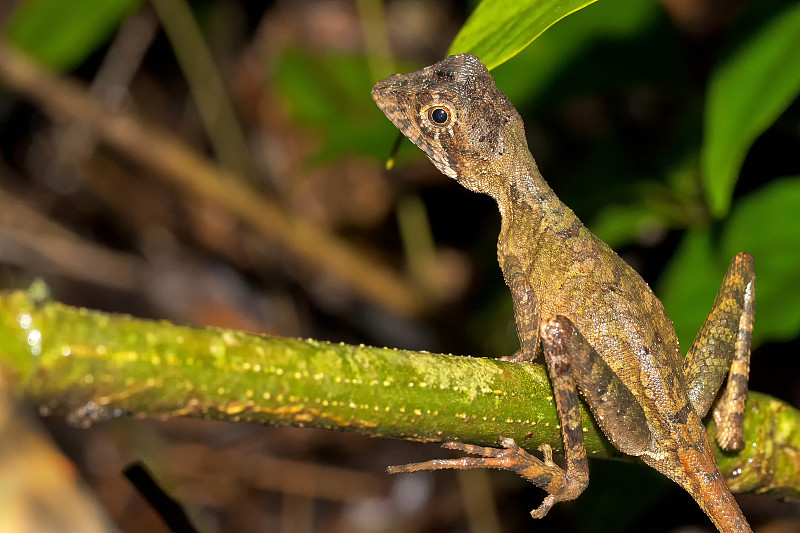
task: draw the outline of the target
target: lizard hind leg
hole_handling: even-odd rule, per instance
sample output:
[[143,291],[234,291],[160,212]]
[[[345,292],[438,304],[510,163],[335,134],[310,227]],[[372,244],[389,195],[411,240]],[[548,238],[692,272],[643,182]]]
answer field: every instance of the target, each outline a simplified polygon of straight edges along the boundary
[[387,468],[388,473],[407,473],[425,470],[487,468],[507,469],[513,471],[548,492],[542,504],[531,512],[532,518],[544,517],[556,502],[575,499],[581,494],[588,484],[588,465],[581,424],[577,389],[572,376],[569,351],[574,345],[574,329],[570,321],[564,317],[556,317],[540,325],[546,360],[549,368],[565,447],[566,467],[562,469],[552,461],[552,450],[548,444],[542,444],[539,448],[543,455],[542,460],[525,451],[512,438],[502,438],[500,442],[503,448],[484,447],[456,442],[445,442],[443,447],[482,456],[430,461]]
[[[740,449],[744,446],[742,425],[747,391],[754,312],[755,282],[753,259],[749,254],[739,253],[732,261],[709,314],[683,362],[689,397],[697,413],[703,418],[713,404],[713,415],[717,426],[716,438],[721,447],[727,450]],[[724,390],[717,399],[717,393],[726,375],[728,379]]]

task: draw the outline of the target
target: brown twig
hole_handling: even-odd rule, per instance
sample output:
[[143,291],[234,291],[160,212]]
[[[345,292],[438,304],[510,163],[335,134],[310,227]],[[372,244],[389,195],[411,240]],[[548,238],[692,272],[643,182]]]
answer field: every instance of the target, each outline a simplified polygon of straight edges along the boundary
[[213,146],[215,155],[222,167],[228,169],[247,181],[253,182],[255,173],[245,138],[223,80],[197,22],[186,0],[155,0],[151,3],[171,44],[173,50],[190,90],[209,139]]
[[260,195],[230,173],[223,170],[165,131],[146,124],[129,114],[112,113],[77,82],[52,74],[7,46],[0,45],[0,82],[37,104],[53,117],[78,121],[86,125],[97,137],[135,162],[152,171],[153,175],[190,194],[212,201],[235,214],[263,236],[283,248],[296,264],[307,266],[309,270],[330,276],[362,297],[398,312],[410,314],[422,311],[428,300],[417,287],[374,259],[361,252],[342,240],[290,215],[274,202]]
[[21,265],[36,271],[68,276],[81,281],[98,283],[112,289],[125,290],[141,289],[141,274],[149,269],[145,261],[137,257],[103,248],[82,238],[44,216],[8,192],[0,188],[0,242],[0,259],[3,263]]

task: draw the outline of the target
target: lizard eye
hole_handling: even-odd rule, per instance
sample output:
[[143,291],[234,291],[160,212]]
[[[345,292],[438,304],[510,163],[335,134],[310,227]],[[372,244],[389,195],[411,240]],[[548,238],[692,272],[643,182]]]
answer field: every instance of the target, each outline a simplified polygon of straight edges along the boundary
[[444,126],[448,124],[450,120],[450,115],[447,110],[441,107],[437,107],[435,108],[431,108],[428,112],[428,116],[430,121],[435,124],[439,126]]

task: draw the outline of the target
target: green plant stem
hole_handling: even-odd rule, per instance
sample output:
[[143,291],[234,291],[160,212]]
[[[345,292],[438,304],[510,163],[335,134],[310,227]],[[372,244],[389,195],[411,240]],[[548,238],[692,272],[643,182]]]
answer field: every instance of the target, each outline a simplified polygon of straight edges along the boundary
[[[38,283],[29,290],[0,295],[0,360],[20,391],[44,413],[67,413],[80,424],[119,416],[156,417],[185,416],[353,431],[365,435],[423,441],[457,440],[490,446],[509,436],[530,450],[545,442],[557,449],[562,445],[547,372],[540,365],[511,363],[493,359],[454,356],[254,335],[229,330],[192,328],[75,308],[46,300]],[[793,497],[800,495],[797,460],[800,448],[800,413],[786,404],[760,393],[749,393],[745,427],[747,446],[739,454],[717,453],[723,473],[736,491],[774,492]],[[586,445],[591,456],[605,458],[620,456],[602,435],[587,411],[583,409]]]

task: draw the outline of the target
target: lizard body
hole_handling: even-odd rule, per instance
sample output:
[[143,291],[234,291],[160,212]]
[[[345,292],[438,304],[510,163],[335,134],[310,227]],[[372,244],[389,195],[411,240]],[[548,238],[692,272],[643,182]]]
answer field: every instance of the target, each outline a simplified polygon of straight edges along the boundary
[[493,196],[503,218],[498,244],[498,260],[512,294],[520,349],[511,360],[532,361],[542,352],[552,380],[565,445],[566,469],[552,464],[550,447],[543,445],[544,461],[528,454],[510,439],[501,439],[504,450],[448,442],[447,446],[484,457],[432,461],[389,469],[394,472],[444,468],[505,468],[514,470],[550,493],[532,515],[541,518],[555,502],[577,497],[588,483],[588,467],[577,405],[578,391],[584,397],[603,432],[620,451],[633,455],[677,482],[696,500],[721,532],[751,532],[717,467],[701,418],[709,410],[726,375],[729,383],[712,410],[718,423],[717,439],[725,449],[742,447],[741,421],[747,385],[755,280],[751,256],[740,253],[733,261],[706,323],[684,361],[672,323],[659,300],[637,273],[580,222],[576,215],[558,199],[543,179],[527,146],[522,119],[477,57],[460,53],[414,73],[392,76],[374,85],[372,97],[391,121],[424,152],[441,171],[471,190]]

